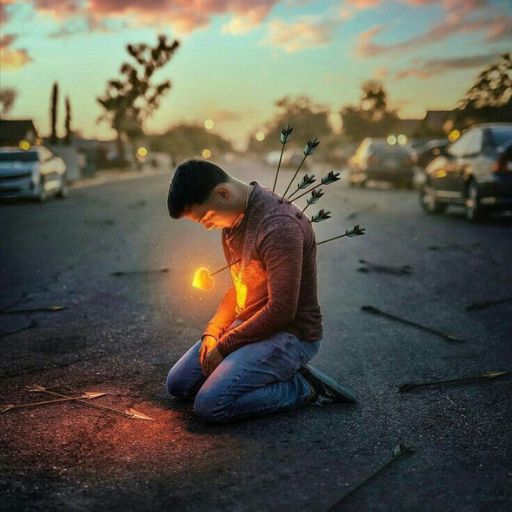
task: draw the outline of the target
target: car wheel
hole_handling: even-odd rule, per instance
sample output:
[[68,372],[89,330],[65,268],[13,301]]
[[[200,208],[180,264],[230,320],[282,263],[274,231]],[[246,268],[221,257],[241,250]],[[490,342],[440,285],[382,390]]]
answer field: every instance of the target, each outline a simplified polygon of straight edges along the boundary
[[69,191],[67,181],[65,176],[63,176],[61,182],[61,186],[58,192],[57,193],[57,197],[61,199],[66,198],[68,195]]
[[443,213],[447,208],[447,204],[438,202],[435,196],[435,192],[433,188],[427,184],[424,184],[420,189],[420,202],[421,206],[426,213],[432,214]]
[[483,215],[478,187],[475,181],[471,181],[468,186],[467,191],[465,205],[466,213],[466,217],[469,221],[474,222],[482,218]]

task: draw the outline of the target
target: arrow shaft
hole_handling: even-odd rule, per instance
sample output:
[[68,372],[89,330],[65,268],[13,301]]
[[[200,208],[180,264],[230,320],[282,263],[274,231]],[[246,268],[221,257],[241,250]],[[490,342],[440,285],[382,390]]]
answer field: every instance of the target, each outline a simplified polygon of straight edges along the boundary
[[498,377],[506,375],[504,372],[503,374],[490,376],[483,374],[472,376],[460,378],[450,379],[438,381],[432,381],[413,383],[409,383],[407,389],[403,390],[403,392],[406,392],[416,388],[423,387],[427,387],[446,384],[457,383],[472,382],[480,380],[492,379]]
[[300,198],[322,185],[322,183],[318,183],[318,184],[312,187],[304,192],[298,196],[292,199],[291,199],[294,195],[299,189],[296,190],[291,194],[288,196],[290,197],[286,198],[292,202],[295,201]]
[[[125,416],[132,417],[124,411],[123,411],[106,406],[92,403],[86,400],[80,399],[76,399],[76,401],[84,404],[90,407],[102,410],[107,410]],[[44,392],[51,395],[56,396],[67,398],[72,398],[65,395],[45,389]]]
[[51,400],[37,402],[25,404],[20,404],[12,405],[8,410],[15,409],[31,407],[48,404],[57,403],[68,401],[75,401],[83,397],[70,397],[68,398],[63,398]]
[[292,179],[291,180],[282,196],[282,199],[284,199],[291,185],[295,179],[301,168],[304,162],[308,155],[305,155],[302,160]]
[[317,245],[321,245],[322,244],[333,240],[338,239],[342,237],[347,236],[346,232],[345,234],[339,235],[322,241],[317,243]]
[[373,313],[398,322],[415,327],[426,332],[430,333],[448,340],[452,340],[450,336],[442,332],[427,326],[411,321],[396,316],[382,311],[374,307],[375,311]]
[[387,467],[411,449],[407,449],[397,455],[393,456],[388,459],[382,464],[374,471],[367,476],[358,484],[350,490],[337,501],[334,505],[329,508],[327,512],[334,512],[339,505],[346,499],[367,483],[380,473]]
[[35,312],[57,312],[61,311],[66,308],[62,307],[57,307],[59,308],[36,308],[22,309],[8,310],[4,310],[0,311],[0,314],[23,314]]
[[234,262],[223,267],[212,273],[210,273],[210,276],[213,276],[218,273],[224,270],[241,261],[241,258]]
[[275,190],[276,185],[280,168],[285,145],[287,143],[283,143],[282,146],[280,156],[276,173],[272,191],[274,192]]

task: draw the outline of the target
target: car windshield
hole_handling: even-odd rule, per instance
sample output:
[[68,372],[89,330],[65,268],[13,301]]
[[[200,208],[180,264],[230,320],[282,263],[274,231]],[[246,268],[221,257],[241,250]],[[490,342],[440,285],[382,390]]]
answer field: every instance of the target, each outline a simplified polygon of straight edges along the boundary
[[512,143],[512,126],[505,126],[501,127],[495,127],[490,130],[490,136],[493,146],[498,148]]
[[14,151],[8,152],[0,153],[0,162],[34,162],[38,161],[38,156],[37,152],[33,151]]

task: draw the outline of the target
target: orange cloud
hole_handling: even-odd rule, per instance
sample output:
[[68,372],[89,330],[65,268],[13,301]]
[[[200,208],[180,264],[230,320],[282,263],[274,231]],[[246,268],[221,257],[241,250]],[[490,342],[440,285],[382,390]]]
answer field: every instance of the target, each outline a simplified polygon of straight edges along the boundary
[[233,18],[231,22],[227,24],[225,31],[233,34],[246,32],[263,21],[278,0],[143,0],[88,0],[84,2],[80,0],[31,0],[36,11],[59,20],[64,20],[79,16],[83,16],[99,21],[104,27],[104,22],[110,19],[127,20],[133,25],[161,26],[165,25],[169,26],[178,33],[186,33],[208,25],[213,15],[232,14]]
[[473,68],[488,65],[499,60],[499,54],[482,54],[470,56],[440,59],[432,59],[419,61],[417,66],[397,72],[394,77],[395,81],[410,77],[415,77],[421,79],[428,79],[433,76],[456,70]]
[[309,20],[303,19],[291,23],[287,23],[281,20],[277,19],[270,22],[267,36],[261,44],[274,46],[282,49],[286,52],[291,53],[308,48],[326,45],[331,41],[333,26],[327,22],[315,23]]
[[385,29],[381,26],[377,26],[362,33],[359,37],[357,48],[359,55],[366,57],[372,57],[387,53],[405,52],[422,47],[427,44],[431,44],[450,37],[456,34],[462,33],[485,32],[487,41],[496,41],[508,38],[512,38],[512,17],[490,17],[475,19],[469,19],[466,17],[449,17],[441,23],[432,27],[423,33],[398,43],[387,45],[379,44],[374,42],[374,38]]
[[33,60],[28,53],[26,49],[15,49],[11,47],[16,38],[16,35],[8,34],[0,38],[0,67],[4,70],[12,70],[19,69]]

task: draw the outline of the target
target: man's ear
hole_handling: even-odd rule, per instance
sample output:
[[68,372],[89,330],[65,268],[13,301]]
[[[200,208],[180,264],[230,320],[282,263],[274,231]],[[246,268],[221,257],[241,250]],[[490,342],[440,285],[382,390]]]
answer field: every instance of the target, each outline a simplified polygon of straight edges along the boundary
[[216,194],[221,200],[226,201],[231,197],[231,192],[228,187],[224,186],[226,185],[222,183],[218,185],[217,186],[215,192]]

